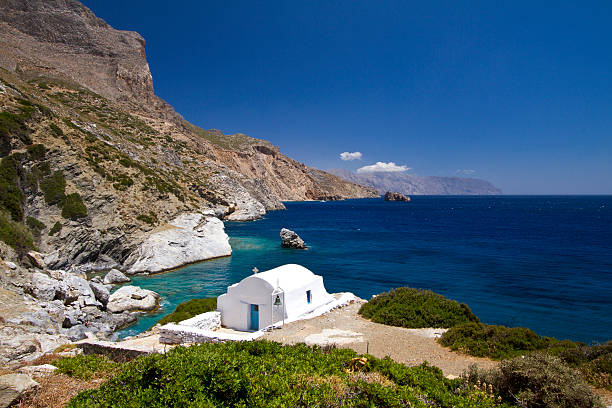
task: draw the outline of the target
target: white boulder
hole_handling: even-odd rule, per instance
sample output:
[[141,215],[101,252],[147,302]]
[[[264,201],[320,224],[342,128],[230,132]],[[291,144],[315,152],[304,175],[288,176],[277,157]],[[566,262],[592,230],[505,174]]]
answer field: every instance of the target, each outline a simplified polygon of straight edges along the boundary
[[105,276],[103,282],[105,285],[108,284],[119,284],[129,282],[132,280],[129,278],[124,274],[120,271],[116,269],[111,269]]
[[108,297],[107,310],[113,313],[120,313],[125,311],[132,312],[144,311],[146,312],[151,311],[157,308],[161,297],[156,293],[152,291],[143,289],[136,286],[128,285],[120,288]]
[[160,230],[154,231],[128,259],[126,264],[131,266],[126,273],[131,274],[146,272],[160,272],[178,267],[187,264],[213,258],[231,255],[232,251],[229,242],[229,238],[225,232],[223,222],[216,218],[197,213],[185,213],[176,218]]

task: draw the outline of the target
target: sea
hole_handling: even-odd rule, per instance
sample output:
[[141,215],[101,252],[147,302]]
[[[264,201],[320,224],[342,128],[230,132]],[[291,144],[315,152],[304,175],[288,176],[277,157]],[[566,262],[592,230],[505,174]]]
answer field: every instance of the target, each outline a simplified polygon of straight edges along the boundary
[[[163,316],[173,311],[178,304],[191,299],[217,296],[225,292],[228,286],[250,275],[254,267],[264,271],[286,263],[302,264],[323,278],[328,292],[352,292],[364,299],[400,286],[428,289],[468,305],[484,323],[530,328],[540,335],[585,342],[590,344],[612,340],[612,196],[413,196],[411,202],[385,202],[382,198],[319,202],[286,202],[286,210],[269,212],[263,219],[250,222],[226,222],[225,226],[233,251],[233,256],[203,262],[158,275],[133,277],[133,284],[155,291],[163,297],[162,308],[154,314],[143,316],[136,324],[120,332],[121,337],[137,334],[147,329]],[[308,245],[307,251],[281,248],[279,233],[283,227],[296,231]]]

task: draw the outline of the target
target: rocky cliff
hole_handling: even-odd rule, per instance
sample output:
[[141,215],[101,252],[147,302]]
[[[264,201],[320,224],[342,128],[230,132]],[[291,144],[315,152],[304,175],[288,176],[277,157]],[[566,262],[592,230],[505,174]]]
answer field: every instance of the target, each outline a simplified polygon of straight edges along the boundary
[[[131,255],[158,229],[182,214],[203,213],[231,220],[249,220],[261,217],[268,210],[282,209],[284,200],[334,199],[373,196],[375,192],[299,163],[283,155],[275,145],[242,134],[226,135],[219,131],[201,129],[187,122],[154,93],[152,79],[146,59],[144,38],[134,32],[115,30],[76,0],[0,0],[0,103],[3,115],[0,120],[0,157],[14,174],[5,177],[6,188],[15,192],[14,202],[1,204],[10,221],[22,224],[29,220],[39,226],[33,232],[34,246],[51,255],[46,258],[51,268],[63,268],[86,263],[115,263],[126,270],[131,266],[124,262],[137,259]],[[82,209],[78,214],[68,214],[74,205]],[[71,205],[63,205],[70,197]]]
[[387,172],[377,172],[356,174],[349,171],[338,169],[332,169],[327,172],[337,175],[345,180],[355,183],[374,188],[381,194],[387,191],[395,191],[409,195],[495,195],[502,194],[502,191],[487,181],[473,178],[451,177],[420,176],[396,172],[391,173]]
[[[375,191],[308,167],[283,155],[275,145],[242,134],[226,135],[216,130],[205,130],[190,124],[154,93],[153,82],[145,56],[145,41],[138,33],[115,30],[76,0],[0,0],[0,364],[29,360],[64,343],[88,336],[109,337],[118,328],[135,320],[133,312],[107,308],[108,287],[83,273],[118,268],[129,273],[150,273],[171,269],[187,263],[232,254],[222,220],[244,221],[259,218],[269,210],[283,209],[284,200],[336,199],[375,196]],[[153,296],[147,306],[155,307]]]

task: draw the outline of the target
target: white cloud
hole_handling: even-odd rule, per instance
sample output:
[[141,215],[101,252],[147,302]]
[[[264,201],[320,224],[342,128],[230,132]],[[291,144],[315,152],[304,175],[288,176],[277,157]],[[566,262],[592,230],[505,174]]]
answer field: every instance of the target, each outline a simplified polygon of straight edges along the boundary
[[344,152],[340,154],[340,159],[344,161],[360,160],[362,157],[362,153],[360,152]]
[[357,169],[357,173],[380,172],[401,172],[406,171],[412,169],[404,165],[397,165],[393,162],[386,163],[384,162],[377,162],[376,164],[372,165],[365,166]]
[[457,171],[456,169],[455,175],[462,176],[471,176],[475,174],[476,172],[475,170],[471,169],[458,169]]

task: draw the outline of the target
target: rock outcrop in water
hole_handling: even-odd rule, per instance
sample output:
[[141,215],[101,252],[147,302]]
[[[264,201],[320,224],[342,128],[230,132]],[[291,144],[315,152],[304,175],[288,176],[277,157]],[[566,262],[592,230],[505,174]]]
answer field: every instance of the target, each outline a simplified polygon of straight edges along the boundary
[[280,232],[281,242],[281,246],[285,248],[301,249],[305,249],[307,248],[304,241],[299,236],[296,232],[285,228],[282,228]]
[[391,201],[410,202],[411,200],[412,199],[408,196],[400,193],[388,191],[384,194],[384,200],[387,201]]

